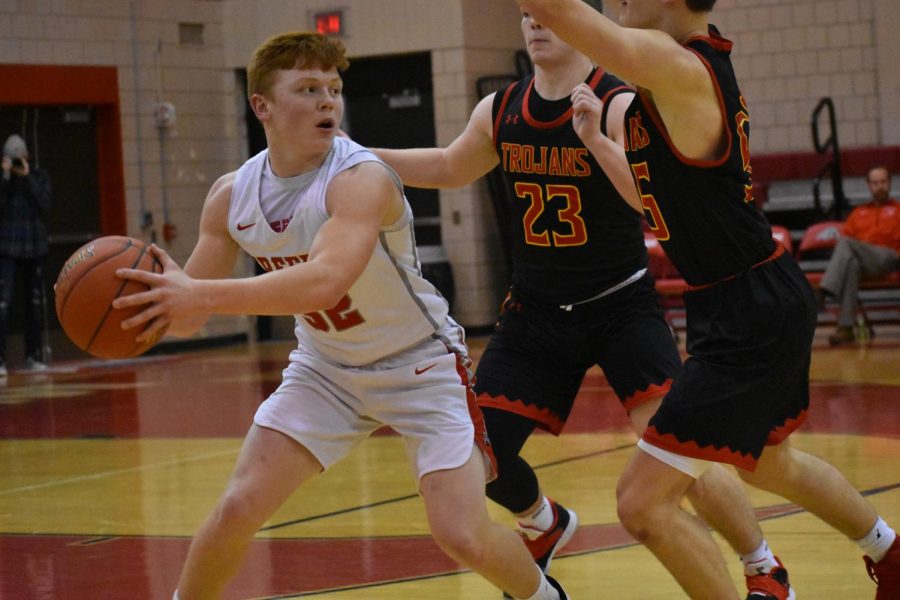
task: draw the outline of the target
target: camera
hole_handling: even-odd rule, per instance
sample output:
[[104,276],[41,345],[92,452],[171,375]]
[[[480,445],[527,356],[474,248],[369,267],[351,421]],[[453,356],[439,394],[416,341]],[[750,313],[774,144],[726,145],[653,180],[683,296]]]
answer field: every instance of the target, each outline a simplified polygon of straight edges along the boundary
[[24,163],[22,159],[20,158],[13,158],[12,161],[12,166],[16,168],[22,168],[24,167]]

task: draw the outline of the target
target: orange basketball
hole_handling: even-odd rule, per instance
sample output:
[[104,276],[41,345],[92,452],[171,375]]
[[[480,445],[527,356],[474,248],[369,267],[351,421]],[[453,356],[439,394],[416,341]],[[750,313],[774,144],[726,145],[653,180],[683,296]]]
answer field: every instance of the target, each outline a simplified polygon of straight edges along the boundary
[[110,304],[117,297],[147,290],[147,286],[141,283],[116,277],[115,271],[120,268],[141,269],[158,273],[163,271],[162,264],[149,252],[149,247],[139,240],[122,236],[108,236],[96,239],[79,248],[65,263],[55,285],[55,308],[60,323],[67,336],[82,350],[101,358],[125,358],[137,356],[148,350],[162,335],[143,343],[136,342],[137,330],[122,330],[121,322],[139,313],[144,307],[116,309]]

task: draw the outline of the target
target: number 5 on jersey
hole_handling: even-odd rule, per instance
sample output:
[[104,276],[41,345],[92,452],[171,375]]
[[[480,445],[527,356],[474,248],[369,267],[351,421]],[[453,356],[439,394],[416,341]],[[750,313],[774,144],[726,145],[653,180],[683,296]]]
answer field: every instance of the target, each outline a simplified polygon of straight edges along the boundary
[[650,181],[649,169],[646,162],[631,164],[635,180],[637,182],[642,206],[649,226],[655,237],[660,241],[665,241],[669,239],[669,231],[657,202],[653,195],[644,193],[640,183],[643,181]]

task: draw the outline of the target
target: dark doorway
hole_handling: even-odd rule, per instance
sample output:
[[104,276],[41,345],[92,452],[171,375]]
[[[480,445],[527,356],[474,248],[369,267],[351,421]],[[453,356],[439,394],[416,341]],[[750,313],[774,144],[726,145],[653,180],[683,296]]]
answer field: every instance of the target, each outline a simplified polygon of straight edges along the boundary
[[[351,59],[351,65],[344,75],[345,114],[343,127],[354,140],[367,147],[403,148],[434,147],[436,143],[431,55],[427,52],[413,54]],[[437,190],[405,187],[404,191],[411,205],[415,219],[415,234],[423,275],[433,283],[448,301],[452,310],[455,293],[452,271],[442,245],[439,196]]]
[[[415,54],[351,59],[351,67],[343,74],[345,102],[344,128],[355,141],[367,147],[407,148],[436,146],[431,57],[429,52]],[[405,191],[414,212],[416,240],[419,246],[440,246],[441,242],[439,196],[437,191],[407,187]]]
[[[11,134],[16,133],[24,139],[28,148],[31,166],[44,170],[49,175],[52,185],[52,206],[45,218],[49,236],[50,252],[44,264],[45,297],[47,302],[46,321],[48,328],[56,330],[59,326],[53,304],[52,286],[65,260],[82,245],[102,234],[98,174],[96,110],[91,106],[79,105],[2,105],[0,111],[0,144]],[[19,284],[14,300],[10,322],[11,332],[20,334],[24,316]]]

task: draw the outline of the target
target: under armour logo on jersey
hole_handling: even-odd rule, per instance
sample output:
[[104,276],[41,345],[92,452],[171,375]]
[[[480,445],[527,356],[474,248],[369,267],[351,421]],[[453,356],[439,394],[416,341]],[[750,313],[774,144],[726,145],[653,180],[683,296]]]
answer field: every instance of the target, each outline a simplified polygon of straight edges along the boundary
[[513,115],[507,115],[506,118],[506,124],[517,124],[518,120],[519,120],[519,116],[520,115],[517,114]]

